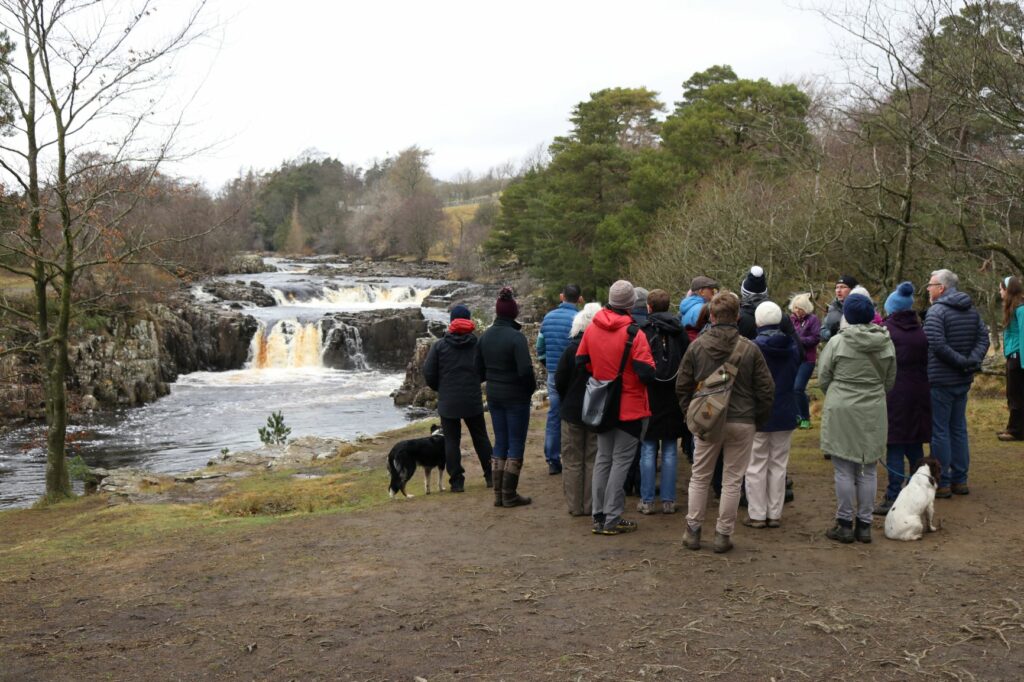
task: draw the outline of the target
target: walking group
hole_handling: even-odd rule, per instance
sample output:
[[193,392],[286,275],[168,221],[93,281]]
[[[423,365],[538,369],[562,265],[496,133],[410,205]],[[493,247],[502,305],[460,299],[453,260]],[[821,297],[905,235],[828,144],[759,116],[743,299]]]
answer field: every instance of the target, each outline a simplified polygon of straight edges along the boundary
[[[683,545],[699,550],[710,490],[718,493],[719,505],[712,548],[718,553],[729,551],[742,499],[747,503],[744,525],[753,529],[779,528],[790,491],[787,468],[794,429],[812,429],[807,386],[815,371],[824,397],[820,428],[820,448],[833,467],[837,505],[827,537],[840,543],[870,542],[872,515],[885,515],[923,459],[925,443],[940,466],[935,497],[967,495],[970,452],[966,420],[968,391],[989,349],[989,331],[969,295],[958,289],[958,276],[946,269],[934,271],[924,286],[930,305],[925,312],[913,309],[917,290],[911,282],[902,282],[877,309],[870,293],[848,274],[836,278],[835,297],[819,320],[809,292],[790,298],[789,316],[769,297],[766,271],[755,265],[743,277],[736,295],[705,275],[695,277],[675,312],[667,290],[647,290],[620,279],[609,288],[607,304],[585,303],[578,285],[567,285],[541,325],[535,350],[545,366],[549,406],[543,450],[549,474],[561,476],[569,515],[592,517],[592,533],[610,536],[637,530],[637,522],[626,517],[626,493],[639,477],[639,514],[675,514],[679,450],[691,462]],[[466,306],[454,306],[446,336],[432,347],[423,370],[428,384],[437,391],[452,492],[465,489],[460,452],[460,421],[466,422],[488,486],[494,486],[494,506],[515,507],[532,502],[518,491],[536,379],[529,344],[517,320],[520,309],[510,288],[501,289],[493,324],[478,337]],[[1024,376],[1020,361],[1024,290],[1020,278],[1009,276],[1001,282],[1009,421],[999,440],[1024,440]],[[484,384],[495,437],[492,448],[486,429],[480,384]],[[878,461],[889,471],[883,499],[876,504]]]

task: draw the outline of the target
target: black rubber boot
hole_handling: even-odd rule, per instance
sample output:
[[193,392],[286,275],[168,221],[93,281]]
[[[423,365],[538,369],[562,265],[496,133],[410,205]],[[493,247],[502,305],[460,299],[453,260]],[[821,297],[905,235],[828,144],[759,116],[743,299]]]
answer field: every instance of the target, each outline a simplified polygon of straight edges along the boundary
[[499,507],[503,506],[503,502],[502,498],[503,492],[503,480],[505,469],[505,464],[507,460],[503,459],[492,458],[491,463],[491,475],[495,497],[494,506]]
[[853,543],[855,539],[853,527],[853,522],[849,520],[836,519],[836,525],[826,531],[826,537],[835,541],[846,544]]
[[854,533],[855,538],[858,542],[867,543],[871,543],[871,523],[865,523],[857,519],[856,521]]
[[513,507],[527,505],[531,504],[532,501],[530,497],[522,496],[517,493],[517,489],[520,476],[520,472],[523,464],[521,460],[507,459],[505,465],[505,469],[502,484],[502,506],[507,507]]

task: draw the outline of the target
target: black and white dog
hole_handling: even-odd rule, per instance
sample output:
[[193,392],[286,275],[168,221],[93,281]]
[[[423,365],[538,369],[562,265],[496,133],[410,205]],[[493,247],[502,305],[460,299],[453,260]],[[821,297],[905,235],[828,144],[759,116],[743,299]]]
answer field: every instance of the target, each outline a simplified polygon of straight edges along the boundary
[[392,498],[400,491],[404,497],[413,497],[405,491],[405,487],[414,474],[418,464],[424,468],[425,494],[431,494],[430,479],[431,471],[436,468],[438,473],[438,487],[441,492],[445,490],[443,480],[446,462],[443,432],[438,425],[431,425],[431,436],[401,441],[395,444],[389,453],[387,464],[391,479],[389,487],[389,494]]
[[921,461],[917,470],[910,478],[907,484],[901,491],[885,519],[885,536],[891,540],[910,541],[920,540],[926,532],[934,532],[938,530],[934,523],[934,505],[935,493],[939,483],[940,463],[932,457],[925,457]]

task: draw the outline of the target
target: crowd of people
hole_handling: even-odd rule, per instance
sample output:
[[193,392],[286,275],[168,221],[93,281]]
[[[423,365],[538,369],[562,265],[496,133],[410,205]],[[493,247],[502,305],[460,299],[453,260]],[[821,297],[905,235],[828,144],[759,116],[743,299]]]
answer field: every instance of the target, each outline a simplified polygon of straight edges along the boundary
[[[737,296],[706,275],[695,276],[675,312],[665,289],[646,290],[622,279],[610,286],[607,304],[585,302],[577,285],[565,285],[558,304],[542,321],[535,350],[546,371],[548,409],[543,447],[549,475],[561,475],[569,515],[592,517],[592,533],[612,536],[637,530],[637,522],[626,517],[626,494],[636,488],[639,514],[675,514],[679,450],[691,461],[683,539],[685,548],[700,549],[709,491],[718,492],[719,507],[712,547],[718,553],[729,551],[742,500],[747,506],[744,525],[754,529],[779,528],[790,491],[787,470],[794,429],[812,429],[808,384],[815,372],[824,397],[820,420],[820,447],[834,470],[836,509],[827,537],[840,543],[871,542],[872,516],[886,514],[923,457],[925,444],[941,466],[936,498],[969,494],[970,449],[966,422],[967,394],[989,348],[989,331],[969,295],[958,289],[958,277],[946,268],[934,271],[924,286],[930,306],[915,311],[916,286],[905,281],[888,294],[880,308],[853,275],[837,277],[834,297],[819,320],[810,292],[791,296],[788,315],[769,296],[765,269],[755,265],[743,276]],[[452,492],[463,492],[465,476],[460,453],[461,421],[468,429],[488,487],[494,487],[495,506],[514,507],[532,503],[518,491],[536,377],[529,344],[517,320],[519,309],[512,289],[505,287],[496,299],[494,323],[478,337],[466,306],[453,306],[446,336],[431,348],[423,370],[428,384],[437,391]],[[1024,329],[1024,284],[1012,275],[1001,282],[1009,421],[999,440],[1024,440],[1024,373],[1020,359]],[[876,505],[878,462],[889,472],[884,494]],[[481,383],[492,419],[493,447],[486,431]]]

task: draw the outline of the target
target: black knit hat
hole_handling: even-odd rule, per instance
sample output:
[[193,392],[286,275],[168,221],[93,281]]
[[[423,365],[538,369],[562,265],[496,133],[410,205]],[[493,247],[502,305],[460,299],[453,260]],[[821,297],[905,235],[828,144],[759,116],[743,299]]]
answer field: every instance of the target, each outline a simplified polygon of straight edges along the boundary
[[837,279],[836,284],[843,284],[847,286],[852,289],[860,284],[857,279],[851,275],[843,274]]

